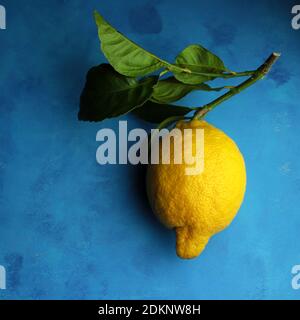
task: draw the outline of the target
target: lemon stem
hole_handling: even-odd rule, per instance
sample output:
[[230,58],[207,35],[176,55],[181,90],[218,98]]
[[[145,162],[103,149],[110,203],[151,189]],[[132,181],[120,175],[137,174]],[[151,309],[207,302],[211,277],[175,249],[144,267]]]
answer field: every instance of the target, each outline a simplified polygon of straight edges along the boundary
[[202,119],[208,112],[212,110],[218,105],[234,96],[247,88],[255,83],[269,73],[272,66],[282,54],[273,52],[269,57],[254,73],[250,78],[243,82],[239,85],[230,89],[228,92],[216,99],[202,107],[197,110],[194,115],[193,119]]

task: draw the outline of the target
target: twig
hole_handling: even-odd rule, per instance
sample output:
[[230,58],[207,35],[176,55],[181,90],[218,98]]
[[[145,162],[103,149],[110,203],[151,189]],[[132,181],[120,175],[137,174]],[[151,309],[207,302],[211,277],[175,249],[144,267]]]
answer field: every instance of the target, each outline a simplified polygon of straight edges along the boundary
[[243,82],[239,85],[231,89],[225,94],[216,99],[202,107],[198,109],[193,118],[194,119],[200,119],[204,117],[207,113],[213,109],[218,105],[225,101],[244,90],[255,83],[256,82],[264,77],[270,70],[272,66],[277,60],[280,56],[282,54],[278,53],[272,53],[269,57],[256,71],[250,78]]

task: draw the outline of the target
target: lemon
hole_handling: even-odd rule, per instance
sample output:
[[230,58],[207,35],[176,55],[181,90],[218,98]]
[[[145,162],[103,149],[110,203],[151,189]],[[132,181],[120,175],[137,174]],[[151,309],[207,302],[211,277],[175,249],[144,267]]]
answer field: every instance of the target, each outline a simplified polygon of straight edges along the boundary
[[[231,223],[239,209],[243,200],[246,186],[246,171],[243,157],[234,141],[223,132],[203,120],[193,120],[189,122],[181,121],[176,126],[179,130],[191,129],[193,139],[188,148],[193,148],[194,154],[196,128],[203,129],[204,135],[204,166],[202,172],[196,175],[186,175],[186,169],[189,165],[184,160],[182,164],[165,164],[161,161],[157,164],[149,164],[147,171],[147,192],[152,209],[163,224],[167,227],[176,230],[176,250],[179,257],[187,259],[197,257],[203,250],[211,237],[225,228]],[[175,140],[171,139],[171,158],[174,144]],[[203,161],[198,153],[195,161]]]

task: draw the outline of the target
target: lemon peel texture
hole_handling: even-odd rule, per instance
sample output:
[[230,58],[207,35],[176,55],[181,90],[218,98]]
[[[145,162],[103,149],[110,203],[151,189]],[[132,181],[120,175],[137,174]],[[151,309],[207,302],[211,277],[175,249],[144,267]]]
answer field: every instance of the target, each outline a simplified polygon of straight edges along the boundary
[[[202,120],[194,120],[190,122],[180,122],[175,126],[181,130],[192,129],[194,135],[197,128],[204,129],[204,170],[198,175],[186,175],[187,164],[161,164],[149,164],[147,172],[147,192],[152,209],[163,224],[167,227],[176,230],[176,250],[179,257],[187,259],[197,257],[204,249],[211,237],[225,228],[231,223],[239,209],[243,200],[246,186],[246,171],[243,157],[233,140],[220,130]],[[171,139],[171,157],[173,151]],[[190,148],[195,148],[192,141]]]

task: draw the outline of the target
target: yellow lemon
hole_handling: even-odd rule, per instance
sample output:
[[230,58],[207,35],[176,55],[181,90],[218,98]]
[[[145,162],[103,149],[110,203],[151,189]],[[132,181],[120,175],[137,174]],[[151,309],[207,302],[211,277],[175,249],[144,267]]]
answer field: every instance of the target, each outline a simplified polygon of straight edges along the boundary
[[[161,160],[156,164],[149,164],[147,172],[147,191],[151,206],[153,210],[164,225],[176,231],[176,250],[179,257],[188,259],[196,257],[203,251],[211,236],[226,228],[232,221],[240,207],[243,200],[246,186],[246,172],[243,157],[234,141],[220,130],[202,120],[195,120],[188,122],[179,122],[176,127],[183,133],[183,129],[191,129],[193,140],[188,148],[193,148],[194,154],[196,129],[203,129],[204,135],[204,166],[201,173],[194,175],[187,175],[186,168],[190,166],[185,161],[181,164],[174,164],[174,161],[169,164],[163,164]],[[174,152],[174,139],[170,139],[171,143],[171,160]],[[196,161],[203,161],[203,154],[196,154]],[[172,135],[173,128],[168,134]]]

